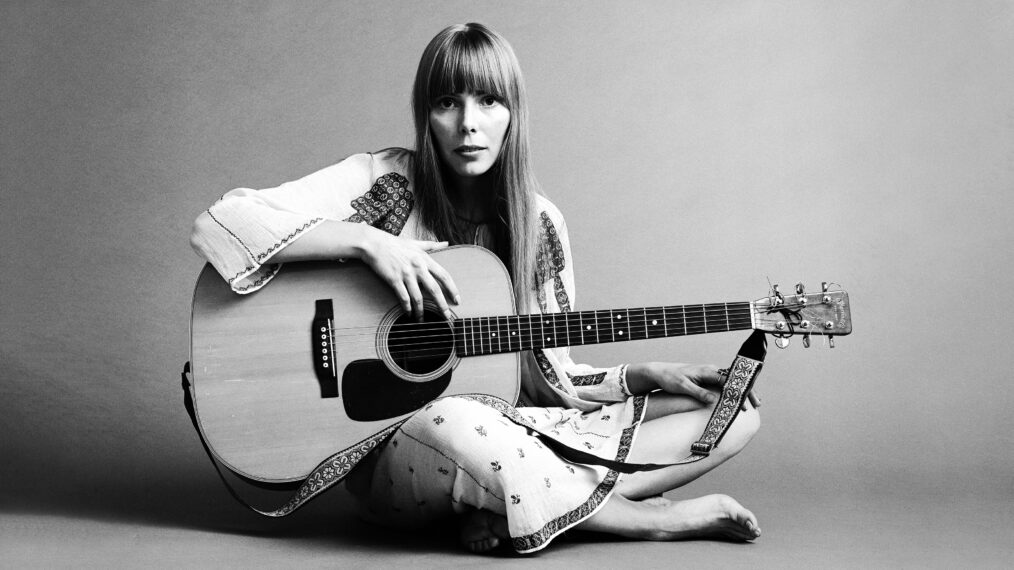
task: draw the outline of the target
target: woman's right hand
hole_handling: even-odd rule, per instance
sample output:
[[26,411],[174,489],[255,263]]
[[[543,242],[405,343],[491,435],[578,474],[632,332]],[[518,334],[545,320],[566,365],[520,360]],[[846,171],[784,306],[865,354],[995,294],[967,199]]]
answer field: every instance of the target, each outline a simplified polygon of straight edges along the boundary
[[452,318],[447,303],[459,304],[460,300],[459,292],[449,273],[428,254],[447,247],[449,242],[417,240],[398,237],[379,230],[370,231],[362,246],[362,260],[386,283],[391,287],[405,311],[410,312],[418,320],[422,319],[424,307],[424,296],[428,295],[437,305],[445,316]]

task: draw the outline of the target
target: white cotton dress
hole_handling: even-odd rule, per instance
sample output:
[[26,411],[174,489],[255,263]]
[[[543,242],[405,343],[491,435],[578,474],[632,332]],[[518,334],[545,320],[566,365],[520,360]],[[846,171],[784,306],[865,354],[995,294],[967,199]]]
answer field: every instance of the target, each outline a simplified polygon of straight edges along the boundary
[[[631,396],[625,385],[625,365],[603,368],[573,362],[566,347],[528,351],[522,355],[522,386],[519,408],[492,397],[450,397],[435,401],[411,417],[372,451],[373,475],[368,489],[357,494],[364,516],[381,524],[417,527],[475,507],[506,515],[514,550],[530,553],[546,546],[554,536],[592,515],[609,497],[621,474],[605,467],[567,462],[545,445],[548,436],[568,446],[610,460],[625,462],[643,417],[647,396]],[[395,148],[372,153],[358,154],[301,179],[263,190],[240,188],[228,192],[198,219],[193,244],[198,253],[214,266],[237,294],[256,294],[284,267],[271,261],[273,255],[325,220],[340,220],[370,224],[389,233],[415,239],[434,240],[433,232],[421,226],[415,208],[411,169],[412,151]],[[537,201],[541,242],[537,259],[537,290],[529,306],[518,312],[557,312],[573,310],[574,276],[566,224],[559,210],[541,195]],[[476,235],[480,246],[489,236],[481,226]]]

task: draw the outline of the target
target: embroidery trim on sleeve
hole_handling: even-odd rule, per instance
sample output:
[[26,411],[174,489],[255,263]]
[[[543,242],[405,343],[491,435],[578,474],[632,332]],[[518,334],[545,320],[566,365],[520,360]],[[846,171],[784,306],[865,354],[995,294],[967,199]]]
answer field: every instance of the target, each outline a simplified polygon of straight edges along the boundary
[[398,173],[390,172],[379,177],[370,189],[362,196],[352,201],[351,205],[357,212],[344,220],[353,223],[359,223],[363,222],[394,235],[399,235],[403,228],[411,212],[414,202],[414,196],[409,187],[409,180]]
[[551,362],[545,354],[544,349],[537,349],[532,351],[541,371],[551,385],[555,388],[565,393],[567,392],[560,381]]
[[554,224],[547,213],[543,211],[540,215],[539,238],[539,245],[536,255],[536,285],[540,287],[562,271],[566,264],[563,247]]
[[606,376],[606,372],[601,372],[599,373],[584,375],[570,375],[568,372],[568,376],[574,386],[589,386],[601,384],[604,380]]

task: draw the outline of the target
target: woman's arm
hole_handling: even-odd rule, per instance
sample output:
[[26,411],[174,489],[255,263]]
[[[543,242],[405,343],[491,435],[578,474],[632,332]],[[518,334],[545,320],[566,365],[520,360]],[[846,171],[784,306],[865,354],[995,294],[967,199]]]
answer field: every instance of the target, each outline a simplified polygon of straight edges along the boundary
[[450,275],[428,253],[447,246],[447,242],[416,240],[397,237],[365,224],[327,220],[305,234],[275,255],[272,259],[277,262],[344,259],[361,259],[394,291],[404,310],[412,312],[418,318],[422,317],[424,295],[428,295],[448,317],[453,318],[446,303],[459,303],[459,293]]
[[[366,224],[343,221],[360,219],[363,197],[368,192],[378,192],[389,200],[393,191],[407,188],[408,182],[402,173],[406,171],[407,151],[390,149],[379,153],[354,155],[337,164],[278,187],[261,190],[242,188],[229,192],[197,218],[191,234],[191,244],[197,253],[210,262],[237,293],[251,293],[266,285],[278,271],[281,264],[288,261],[309,260],[361,259],[389,284],[404,307],[422,317],[423,294],[430,296],[445,311],[447,299],[454,299],[458,292],[446,271],[432,260],[427,253],[447,244],[401,238]],[[410,211],[411,203],[401,199],[404,208]],[[392,186],[379,186],[381,181],[394,182]]]

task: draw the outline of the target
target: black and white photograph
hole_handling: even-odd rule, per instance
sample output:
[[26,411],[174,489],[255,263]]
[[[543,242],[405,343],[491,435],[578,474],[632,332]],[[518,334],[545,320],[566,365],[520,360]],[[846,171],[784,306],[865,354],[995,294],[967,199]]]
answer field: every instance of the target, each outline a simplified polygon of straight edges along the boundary
[[1014,1],[580,1],[12,0],[0,3],[0,466],[0,566],[12,568],[803,568],[1008,568],[1014,565],[1014,354],[1005,335],[1007,289],[1014,271]]

